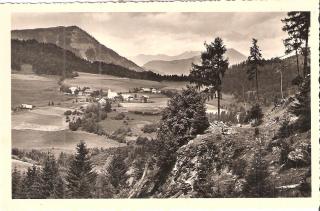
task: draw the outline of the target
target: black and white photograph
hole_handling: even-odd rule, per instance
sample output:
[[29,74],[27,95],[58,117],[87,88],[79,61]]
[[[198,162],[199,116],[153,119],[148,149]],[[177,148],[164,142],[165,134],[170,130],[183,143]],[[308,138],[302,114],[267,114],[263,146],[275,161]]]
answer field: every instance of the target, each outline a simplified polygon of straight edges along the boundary
[[311,91],[310,81],[313,73],[320,70],[311,68],[310,31],[310,10],[276,12],[40,12],[11,12],[11,199],[90,199],[181,198],[274,198],[311,197]]

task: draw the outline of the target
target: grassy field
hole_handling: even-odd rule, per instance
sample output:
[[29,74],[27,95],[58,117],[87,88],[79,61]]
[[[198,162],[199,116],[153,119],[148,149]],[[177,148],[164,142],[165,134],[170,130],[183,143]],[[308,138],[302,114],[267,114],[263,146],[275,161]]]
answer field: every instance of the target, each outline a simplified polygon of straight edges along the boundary
[[59,90],[59,86],[56,78],[52,77],[45,77],[33,75],[17,74],[11,74],[11,107],[15,107],[23,103],[35,105],[37,107],[49,105],[48,104],[49,101],[54,101],[55,104],[66,102],[72,100],[72,98],[64,95],[57,90]]
[[29,130],[18,130],[12,129],[12,148],[18,148],[26,150],[36,149],[39,150],[50,150],[61,151],[69,153],[73,153],[77,144],[82,140],[86,142],[86,143],[89,148],[99,147],[97,148],[106,148],[117,147],[120,145],[118,142],[108,139],[104,136],[100,136],[93,134],[81,131],[71,131],[67,130],[57,131],[51,131]]
[[91,88],[98,89],[108,90],[109,88],[113,91],[120,92],[128,92],[130,89],[142,87],[153,87],[159,89],[165,88],[172,89],[182,89],[188,82],[175,82],[167,81],[159,82],[147,80],[143,80],[126,78],[121,78],[113,76],[85,73],[80,73],[79,71],[79,76],[75,78],[65,80],[65,83],[72,86],[87,86]]
[[63,113],[67,110],[66,108],[56,107],[46,106],[48,107],[43,107],[34,109],[30,111],[21,111],[12,113],[12,122],[11,120],[12,129],[33,129],[45,131],[51,131],[64,130],[68,128],[68,124],[65,122],[65,118]]

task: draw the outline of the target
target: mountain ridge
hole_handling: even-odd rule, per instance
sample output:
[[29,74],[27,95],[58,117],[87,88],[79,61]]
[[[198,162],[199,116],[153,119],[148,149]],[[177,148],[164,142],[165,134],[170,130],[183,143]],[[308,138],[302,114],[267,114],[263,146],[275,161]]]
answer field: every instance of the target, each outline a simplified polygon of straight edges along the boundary
[[[144,69],[153,71],[157,73],[166,75],[167,74],[182,74],[186,75],[189,74],[191,68],[191,64],[194,63],[200,63],[201,59],[200,58],[201,52],[199,51],[186,51],[176,56],[170,57],[173,58],[177,58],[175,57],[181,58],[186,57],[188,58],[170,60],[168,61],[159,59],[157,60],[152,60],[148,62],[142,66]],[[228,48],[226,53],[226,57],[230,59],[229,60],[230,65],[241,63],[247,59],[245,55],[242,54],[236,50],[232,48]]]
[[102,44],[86,31],[77,26],[73,25],[74,26],[60,26],[44,28],[27,29],[17,30],[11,30],[11,39],[27,40],[31,40],[33,39],[39,42],[47,43],[51,43],[56,45],[64,49],[68,50],[72,52],[77,56],[83,59],[87,60],[91,62],[97,61],[122,66],[129,69],[140,72],[145,70],[130,60],[120,55],[112,49],[107,47]]

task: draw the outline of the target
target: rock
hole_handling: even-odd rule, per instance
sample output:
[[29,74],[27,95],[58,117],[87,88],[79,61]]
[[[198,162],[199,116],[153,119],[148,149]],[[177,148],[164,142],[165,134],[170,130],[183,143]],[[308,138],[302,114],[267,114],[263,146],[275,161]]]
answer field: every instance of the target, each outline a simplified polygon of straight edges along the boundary
[[304,150],[300,149],[296,149],[296,150],[289,152],[288,157],[288,162],[289,162],[293,165],[298,167],[299,166],[305,166],[309,164],[310,163],[309,158],[310,160],[308,153]]

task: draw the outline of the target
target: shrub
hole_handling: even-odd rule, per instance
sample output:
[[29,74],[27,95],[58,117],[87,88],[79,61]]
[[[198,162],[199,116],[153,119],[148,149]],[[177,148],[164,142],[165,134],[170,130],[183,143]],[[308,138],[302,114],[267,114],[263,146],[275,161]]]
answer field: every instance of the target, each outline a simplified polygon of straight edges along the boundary
[[64,115],[68,116],[66,115],[71,115],[72,113],[72,111],[70,110],[68,110],[64,112]]
[[79,128],[81,124],[81,121],[78,117],[76,121],[70,121],[69,124],[69,129],[73,131],[75,131]]
[[246,176],[245,178],[247,182],[244,188],[244,192],[247,198],[248,197],[274,197],[274,193],[271,188],[270,181],[267,179],[269,175],[267,162],[263,159],[262,158],[261,153],[255,153],[253,161],[252,161],[250,170]]
[[245,160],[241,159],[237,159],[233,161],[232,166],[232,172],[240,177],[244,177],[246,172],[245,170],[247,166],[247,164]]
[[108,99],[104,107],[104,111],[107,112],[107,113],[112,111],[112,106],[110,101]]
[[257,125],[261,124],[263,116],[264,116],[261,109],[259,104],[255,104],[257,105],[252,106],[250,110],[249,110],[245,119],[245,122],[248,123],[253,120],[255,121],[256,125]]
[[123,120],[125,118],[125,114],[124,113],[120,113],[118,114],[113,118],[116,120]]
[[151,133],[156,132],[158,128],[158,124],[146,124],[148,125],[144,125],[144,126],[141,130],[145,133]]

